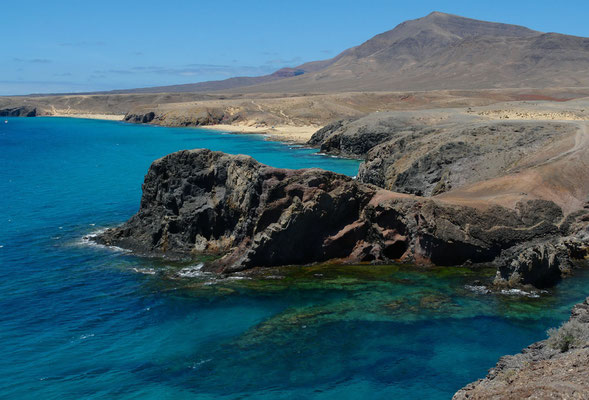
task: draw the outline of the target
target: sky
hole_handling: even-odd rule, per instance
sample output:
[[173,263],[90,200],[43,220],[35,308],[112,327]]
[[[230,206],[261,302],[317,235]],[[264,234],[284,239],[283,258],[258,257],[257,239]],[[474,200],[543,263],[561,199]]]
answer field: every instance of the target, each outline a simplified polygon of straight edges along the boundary
[[233,76],[254,76],[267,74],[286,66],[296,66],[305,62],[332,58],[345,49],[360,44],[375,35],[391,29],[403,21],[422,17],[435,10],[477,19],[521,25],[537,30],[589,37],[589,1],[500,0],[486,1],[450,1],[412,0],[408,1],[356,0],[235,1],[231,0],[201,1],[103,0],[99,1],[69,0],[19,2],[0,0],[0,35],[3,39],[0,54],[0,95],[97,91],[188,83],[229,78]]

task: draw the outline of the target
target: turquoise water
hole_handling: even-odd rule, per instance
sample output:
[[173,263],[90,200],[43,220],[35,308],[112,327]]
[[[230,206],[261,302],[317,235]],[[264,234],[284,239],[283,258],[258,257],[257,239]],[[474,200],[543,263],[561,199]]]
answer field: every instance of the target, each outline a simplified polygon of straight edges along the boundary
[[449,398],[459,387],[484,375],[500,355],[516,352],[529,343],[544,338],[546,329],[567,319],[570,306],[585,297],[589,274],[581,270],[575,279],[565,280],[555,289],[536,298],[477,293],[465,287],[477,279],[489,279],[488,273],[454,269],[419,271],[397,266],[282,269],[258,280],[220,279],[200,273],[197,265],[164,263],[86,244],[81,237],[129,218],[138,208],[142,178],[152,160],[176,150],[201,147],[251,155],[268,165],[298,168],[314,166],[354,175],[359,163],[315,155],[313,150],[296,148],[248,135],[230,135],[194,129],[164,128],[99,121],[52,118],[12,119],[0,126],[0,398],[39,399],[333,399]]

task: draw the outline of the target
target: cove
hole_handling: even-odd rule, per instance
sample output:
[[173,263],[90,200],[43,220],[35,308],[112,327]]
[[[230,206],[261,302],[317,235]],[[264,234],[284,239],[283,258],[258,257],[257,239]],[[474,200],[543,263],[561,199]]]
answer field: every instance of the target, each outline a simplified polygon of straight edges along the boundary
[[417,270],[408,266],[316,266],[273,270],[256,279],[221,279],[200,272],[198,263],[175,263],[139,258],[127,253],[85,244],[81,238],[99,229],[124,222],[138,209],[143,177],[152,160],[181,149],[203,148],[250,155],[268,165],[289,168],[317,167],[355,176],[359,162],[320,156],[313,149],[296,148],[252,135],[234,135],[196,129],[151,127],[114,122],[57,118],[10,119],[0,126],[0,339],[3,344],[0,365],[0,392],[8,398],[225,399],[245,398],[268,399],[448,398],[460,387],[483,376],[501,355],[517,352],[527,345],[545,337],[545,330],[568,318],[570,307],[585,297],[589,274],[583,270],[538,297],[481,293],[472,287],[489,278],[489,271],[452,268]]

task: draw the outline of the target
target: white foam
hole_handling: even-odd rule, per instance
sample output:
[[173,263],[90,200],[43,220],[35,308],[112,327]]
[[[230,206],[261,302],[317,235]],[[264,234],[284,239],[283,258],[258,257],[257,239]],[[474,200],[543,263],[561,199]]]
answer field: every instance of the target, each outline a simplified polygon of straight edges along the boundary
[[98,243],[93,240],[92,239],[105,232],[109,228],[102,228],[96,230],[89,234],[84,236],[80,239],[75,242],[75,245],[82,246],[86,246],[104,249],[108,249],[113,251],[127,253],[131,253],[131,250],[121,248],[117,246],[109,246]]
[[70,341],[70,343],[73,343],[87,339],[95,336],[96,335],[92,333],[90,334],[83,334],[76,338],[72,338]]
[[200,360],[196,362],[193,363],[189,368],[193,369],[197,369],[202,365],[211,361],[213,360],[211,359],[206,359],[204,360]]
[[78,338],[81,340],[84,340],[88,338],[96,336],[93,334],[85,334],[87,335],[82,335]]
[[230,276],[224,279],[227,280],[246,280],[251,278],[244,276],[240,276],[234,275],[236,276]]
[[235,276],[231,276],[224,278],[211,278],[204,283],[204,285],[209,286],[215,285],[220,283],[234,281],[243,280],[247,280],[252,279],[246,276],[234,275]]
[[181,269],[181,270],[177,272],[177,276],[184,278],[190,278],[201,277],[207,275],[207,272],[205,272],[201,271],[201,270],[204,265],[205,264],[200,263],[198,264],[193,266],[189,266]]
[[511,289],[505,289],[501,290],[501,294],[513,296],[524,296],[526,297],[537,298],[541,296],[536,292],[527,292],[523,290],[515,288]]
[[478,294],[487,294],[491,292],[486,286],[482,285],[465,285],[464,288]]
[[148,275],[154,275],[156,274],[156,270],[152,268],[132,268],[133,271],[137,273]]

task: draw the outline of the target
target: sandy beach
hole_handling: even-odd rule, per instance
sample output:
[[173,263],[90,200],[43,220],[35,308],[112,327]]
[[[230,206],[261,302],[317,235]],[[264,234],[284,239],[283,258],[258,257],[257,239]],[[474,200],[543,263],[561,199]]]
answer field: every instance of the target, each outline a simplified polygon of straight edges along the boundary
[[[294,126],[282,125],[270,127],[260,126],[218,124],[216,125],[206,125],[198,126],[198,128],[235,133],[242,133],[261,134],[268,135],[270,139],[280,141],[300,143],[306,143],[311,137],[320,127],[312,126]],[[124,120],[125,115],[109,114],[79,113],[55,112],[48,116],[55,117],[82,118],[103,120],[120,121]]]
[[273,140],[301,143],[306,143],[316,131],[321,128],[314,126],[297,126],[279,125],[271,127],[259,126],[236,125],[218,124],[216,125],[199,126],[199,128],[236,133],[245,133],[266,134]]
[[115,121],[121,121],[124,119],[124,115],[120,114],[103,114],[81,113],[61,113],[57,112],[59,113],[54,113],[48,116],[57,117],[82,118],[89,119],[110,120]]

